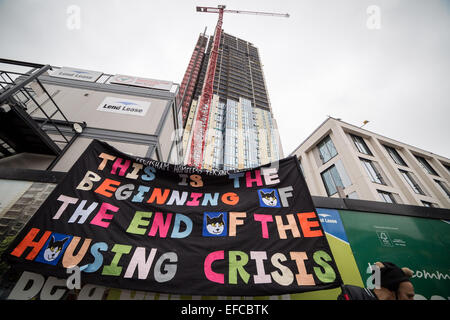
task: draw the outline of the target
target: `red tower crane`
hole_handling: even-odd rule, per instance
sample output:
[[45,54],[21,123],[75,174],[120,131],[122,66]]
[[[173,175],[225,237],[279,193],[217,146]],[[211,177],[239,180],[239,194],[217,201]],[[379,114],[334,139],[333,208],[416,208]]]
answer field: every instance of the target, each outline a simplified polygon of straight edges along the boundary
[[198,105],[197,106],[197,116],[194,122],[192,140],[188,161],[189,165],[194,166],[200,169],[202,166],[203,158],[203,154],[205,146],[205,136],[208,124],[210,107],[213,95],[213,86],[218,54],[222,31],[223,15],[225,13],[247,14],[284,17],[289,17],[289,14],[261,12],[237,10],[225,10],[225,5],[218,5],[218,7],[196,7],[197,12],[212,13],[218,13],[219,15],[215,31],[213,44],[209,58],[206,75]]

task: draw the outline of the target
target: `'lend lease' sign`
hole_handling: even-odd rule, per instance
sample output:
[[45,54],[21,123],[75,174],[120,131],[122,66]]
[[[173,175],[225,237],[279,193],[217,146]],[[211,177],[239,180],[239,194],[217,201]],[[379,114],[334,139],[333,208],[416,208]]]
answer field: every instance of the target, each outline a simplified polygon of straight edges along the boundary
[[134,100],[127,99],[116,97],[106,97],[98,107],[97,110],[106,112],[110,112],[131,115],[144,116],[147,112],[150,105],[150,101]]

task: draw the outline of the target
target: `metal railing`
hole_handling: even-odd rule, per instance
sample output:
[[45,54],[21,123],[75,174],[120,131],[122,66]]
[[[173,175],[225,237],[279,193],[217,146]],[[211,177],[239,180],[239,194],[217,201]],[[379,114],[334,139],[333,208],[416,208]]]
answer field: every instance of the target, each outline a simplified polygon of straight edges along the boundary
[[[28,133],[32,132],[37,135],[40,139],[55,155],[59,155],[64,148],[68,145],[75,136],[74,134],[69,134],[60,128],[67,126],[72,127],[73,123],[69,121],[56,102],[53,97],[38,78],[46,73],[53,68],[49,65],[45,65],[5,59],[0,59],[0,107],[2,112],[9,112],[13,110],[26,126]],[[3,128],[0,128],[0,135],[5,136],[5,132],[2,132]],[[10,131],[7,135],[10,137],[14,135]],[[17,135],[21,134],[18,127]]]

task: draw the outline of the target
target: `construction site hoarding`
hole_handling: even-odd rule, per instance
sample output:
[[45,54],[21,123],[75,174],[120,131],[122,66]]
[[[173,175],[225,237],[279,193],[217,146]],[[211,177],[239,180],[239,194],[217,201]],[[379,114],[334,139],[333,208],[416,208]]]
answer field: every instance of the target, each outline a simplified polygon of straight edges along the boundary
[[377,261],[390,261],[401,267],[407,267],[415,272],[411,280],[414,286],[416,295],[414,299],[422,299],[445,300],[450,299],[450,256],[449,252],[450,242],[450,220],[431,219],[366,212],[359,212],[344,210],[339,210],[342,221],[361,275],[365,274],[364,283],[369,276],[366,272],[369,264],[373,264]]

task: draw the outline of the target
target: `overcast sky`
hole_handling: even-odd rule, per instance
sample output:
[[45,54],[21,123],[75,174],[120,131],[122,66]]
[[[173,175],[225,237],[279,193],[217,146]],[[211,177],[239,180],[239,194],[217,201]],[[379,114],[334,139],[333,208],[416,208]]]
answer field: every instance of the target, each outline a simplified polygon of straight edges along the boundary
[[277,120],[285,155],[289,154],[330,115],[360,127],[365,119],[370,121],[364,128],[374,132],[446,157],[450,158],[450,80],[450,1],[420,0],[267,0],[214,1],[172,0],[0,0],[0,57],[61,66],[79,67],[114,74],[118,73],[181,82],[199,33],[206,27],[211,35],[217,22],[217,14],[196,13],[196,5],[211,6],[223,4],[232,9],[289,13],[291,18],[280,18],[226,13],[223,25],[225,32],[251,42],[259,49],[274,116]]

